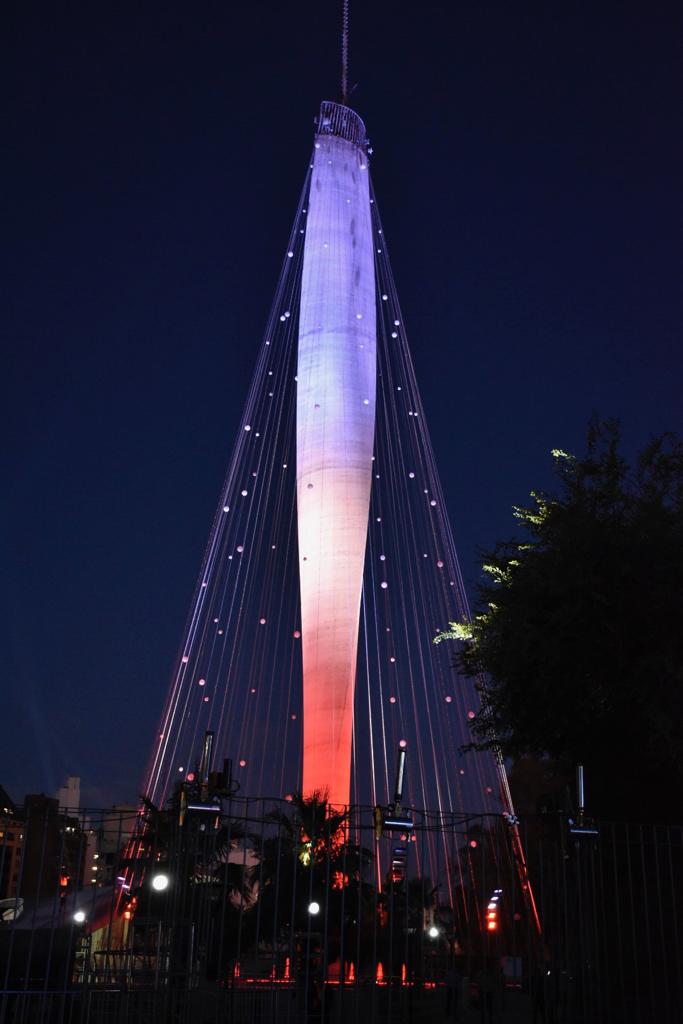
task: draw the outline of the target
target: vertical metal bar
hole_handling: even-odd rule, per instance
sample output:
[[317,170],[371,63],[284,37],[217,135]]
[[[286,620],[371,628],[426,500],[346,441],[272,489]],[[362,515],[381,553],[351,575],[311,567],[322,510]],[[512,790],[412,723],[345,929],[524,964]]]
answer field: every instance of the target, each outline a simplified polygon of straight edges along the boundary
[[321,1007],[320,1012],[322,1021],[326,1019],[329,1011],[327,976],[328,968],[328,952],[330,933],[330,917],[331,909],[330,904],[332,845],[333,838],[332,831],[332,818],[328,816],[323,827],[327,834],[325,838],[325,890],[321,936],[320,963],[320,979],[321,993],[320,997]]
[[601,955],[601,949],[599,939],[599,922],[603,915],[598,912],[598,908],[602,905],[598,900],[598,885],[596,875],[596,861],[598,857],[599,845],[595,842],[591,842],[590,871],[590,905],[592,929],[591,940],[592,944],[593,972],[595,991],[596,1014],[598,1019],[603,1020],[603,993],[604,961]]
[[[540,834],[538,842],[538,884],[537,891],[542,917],[547,924],[548,916],[548,891],[552,892],[552,881],[548,884],[547,877],[548,871],[545,850],[544,836]],[[532,985],[532,1000],[534,1004],[543,1002],[547,985],[545,981],[546,971],[545,963],[542,956],[537,957],[531,944],[531,956],[533,965],[531,977]],[[552,868],[552,855],[549,861]]]
[[[237,934],[237,942],[236,959],[238,963],[240,962],[242,949],[243,915],[244,917],[244,901],[240,899],[239,920]],[[242,868],[242,873],[244,874],[246,863],[246,844],[243,843]],[[248,820],[249,804],[249,798],[245,802],[245,819]]]
[[[311,975],[311,916],[308,908],[309,908],[312,901],[313,889],[313,870],[308,873],[306,916],[305,971],[305,980],[304,1011],[306,1018],[312,1011],[310,1004],[312,992],[311,991],[312,982]],[[311,851],[311,864],[313,863],[314,849],[312,844]],[[309,836],[311,840],[314,838]]]
[[605,848],[606,836],[604,828],[602,828],[594,860],[597,864],[597,885],[594,885],[594,908],[596,957],[599,964],[598,971],[600,1006],[601,1011],[609,1017],[612,1009],[611,1005],[613,986],[612,975],[613,971],[611,949],[609,939],[608,920],[610,916],[606,876],[607,868],[605,856]]
[[[14,906],[14,915],[11,923],[3,987],[4,991],[8,991],[13,959],[16,964],[15,951],[15,937],[18,930],[17,926],[19,903],[23,889],[24,871],[26,860],[26,854],[28,834],[28,829],[25,829],[22,842]],[[0,1023],[4,1024],[6,1015],[12,1004],[16,1005],[18,1001],[18,996],[4,996],[0,1008],[2,1012],[0,1016]],[[8,839],[4,837],[7,844]]]
[[[562,933],[564,960],[567,966],[568,973],[575,974],[575,970],[570,943],[568,883],[567,873],[568,853],[565,844],[568,840],[563,834],[564,823],[558,820],[559,832],[559,844],[562,851],[561,868],[562,914]],[[573,1001],[574,987],[568,994],[568,1007],[570,1013]]]
[[[229,912],[228,899],[228,887],[229,863],[232,842],[233,820],[233,802],[230,798],[228,805],[226,833],[225,843],[226,857],[219,916],[219,924],[218,947],[216,953],[216,961],[217,981],[225,986],[228,982],[227,976],[227,965],[224,960],[225,955],[224,950],[226,919]],[[234,989],[234,985],[230,983],[230,1000],[232,1008]]]
[[631,938],[633,977],[635,989],[636,1015],[636,1020],[641,1020],[641,1007],[639,969],[640,958],[638,948],[636,927],[636,911],[633,886],[633,875],[630,844],[630,832],[629,825],[624,825],[626,841],[625,847],[629,890],[629,898],[631,918]]
[[[617,941],[617,947],[619,978],[619,990],[621,994],[621,1009],[625,1021],[628,1012],[626,983],[624,967],[624,954],[622,938],[623,934],[622,919],[622,906],[619,863],[617,856],[617,837],[616,826],[612,825],[610,829],[612,852],[612,875],[614,886],[614,903],[616,923],[615,933]],[[603,838],[606,833],[603,826]]]
[[[59,1010],[56,1024],[62,1024],[68,998],[67,993],[69,981],[75,966],[77,934],[82,935],[83,931],[77,932],[73,925],[69,935],[69,943],[63,967],[63,975],[61,985],[62,992],[59,998]],[[69,869],[75,872],[74,886],[75,890],[72,911],[77,907],[81,908],[82,897],[79,899],[77,894],[83,889],[79,885],[82,863],[81,855],[82,843],[79,839],[79,851],[75,866],[71,862],[71,852],[68,848],[65,837],[66,829],[75,826],[67,826],[58,819],[60,831],[59,869],[61,873],[62,863],[68,862]],[[50,941],[48,949],[48,961],[46,969],[46,989],[50,987],[51,970],[54,947],[55,930],[52,926],[50,933]],[[44,994],[42,1002],[44,1014],[48,996]]]
[[[372,956],[368,981],[370,987],[371,1003],[371,1021],[374,1021],[376,1017],[377,993],[377,987],[375,983],[375,973],[377,968],[378,958],[378,890],[379,886],[375,886],[374,892]],[[393,920],[391,916],[392,910],[391,901],[393,890],[393,886],[389,886],[386,893],[384,895],[384,899],[389,901],[387,908],[389,915],[389,924]],[[358,971],[358,977],[360,981],[360,962],[359,960]]]
[[664,1007],[664,1020],[672,1019],[672,1008],[668,966],[669,954],[665,937],[664,922],[664,909],[662,895],[660,863],[660,853],[658,837],[658,827],[654,824],[652,828],[656,894],[657,898],[660,949],[657,955],[657,961],[660,963],[663,983]]
[[[672,852],[672,830],[668,828],[668,853],[669,881],[671,897],[672,917],[672,927],[675,956],[674,963],[680,965],[681,961],[681,949],[679,939],[677,908],[679,906],[676,889],[676,875],[674,871]],[[683,1019],[683,972],[676,970],[675,974],[677,982],[678,998],[678,1016]],[[680,831],[677,830],[679,862],[679,877],[683,863]]]
[[[293,880],[290,911],[290,972],[295,981],[295,993],[297,1000],[297,1005],[294,1012],[298,1014],[299,1008],[298,1003],[302,1001],[305,1003],[305,988],[307,984],[307,975],[306,964],[299,961],[298,950],[296,944],[296,924],[297,888],[299,876],[298,867],[297,844],[294,836],[292,838],[291,849],[288,851],[292,861],[292,874]],[[304,992],[302,997],[301,988],[302,979],[304,986]],[[282,829],[280,826],[279,835],[281,841]],[[287,1003],[289,1008],[292,1003]]]
[[[37,910],[40,901],[43,872],[47,839],[47,807],[44,815],[41,848],[38,873],[38,883],[34,897],[33,918],[33,922],[34,926],[31,930],[31,936],[26,965],[26,975],[24,981],[24,992],[28,991],[31,969]],[[30,813],[27,819],[27,824],[26,837],[28,838],[33,817]]]
[[[361,872],[357,895],[356,918],[357,925],[356,932],[355,965],[355,979],[353,991],[353,1018],[358,1019],[359,1011],[359,994],[362,976],[361,951],[361,939],[363,920],[363,873]],[[360,844],[362,847],[362,810],[360,807],[357,812],[357,826],[360,830]],[[375,898],[373,919],[376,923],[377,911],[377,884],[373,888]],[[371,829],[371,843],[370,848],[375,852],[378,843]],[[376,862],[376,857],[373,857],[373,862]]]
[[[339,969],[337,995],[338,1008],[336,1014],[339,1019],[343,1020],[346,990],[346,970],[345,966],[346,952],[346,895],[351,883],[352,872],[349,866],[349,849],[353,825],[353,815],[356,809],[350,806],[346,823],[341,868],[341,891],[339,921],[340,938],[339,949]],[[360,844],[356,844],[358,851],[358,872],[362,872],[360,850]],[[356,861],[355,852],[351,860]]]
[[640,864],[642,876],[642,915],[644,920],[647,955],[647,963],[650,975],[649,984],[652,1019],[657,1020],[656,990],[657,986],[653,974],[653,967],[648,887],[648,872],[646,864],[643,825],[641,824],[638,831],[640,846]]
[[582,969],[582,1005],[584,1014],[590,1018],[595,1016],[596,988],[596,964],[595,951],[592,940],[593,934],[592,920],[594,908],[591,899],[591,868],[593,856],[593,845],[591,840],[576,839],[577,879],[580,945]]

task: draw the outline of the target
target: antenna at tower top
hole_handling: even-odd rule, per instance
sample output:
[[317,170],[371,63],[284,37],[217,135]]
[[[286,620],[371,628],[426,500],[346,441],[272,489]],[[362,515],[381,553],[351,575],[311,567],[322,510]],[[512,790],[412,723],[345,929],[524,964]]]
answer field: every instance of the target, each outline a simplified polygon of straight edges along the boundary
[[348,46],[349,24],[349,0],[343,0],[342,46],[341,92],[342,103],[346,105],[348,97]]

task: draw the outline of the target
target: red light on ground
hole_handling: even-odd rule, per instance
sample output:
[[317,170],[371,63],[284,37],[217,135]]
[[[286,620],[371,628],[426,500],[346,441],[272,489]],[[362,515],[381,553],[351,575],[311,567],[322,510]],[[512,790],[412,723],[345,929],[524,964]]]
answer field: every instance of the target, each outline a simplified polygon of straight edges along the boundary
[[475,840],[471,840],[469,844],[472,849],[477,848],[478,844],[479,843]]
[[195,778],[195,773],[193,772],[189,772],[186,777],[189,782],[193,782]]

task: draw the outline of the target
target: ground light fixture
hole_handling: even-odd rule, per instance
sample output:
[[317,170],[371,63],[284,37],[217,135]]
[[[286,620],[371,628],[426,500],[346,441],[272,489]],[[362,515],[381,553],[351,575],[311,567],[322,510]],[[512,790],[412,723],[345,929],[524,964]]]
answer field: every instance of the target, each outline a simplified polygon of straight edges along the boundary
[[316,901],[312,901],[308,907],[308,913],[313,916],[317,915],[320,911],[320,904]]
[[73,915],[73,921],[78,924],[83,924],[86,919],[86,913],[82,910],[77,910]]
[[439,928],[432,924],[428,930],[428,936],[432,939],[438,938],[439,934]]
[[157,892],[162,892],[166,890],[170,883],[169,877],[164,873],[158,873],[153,876],[151,882],[152,888]]

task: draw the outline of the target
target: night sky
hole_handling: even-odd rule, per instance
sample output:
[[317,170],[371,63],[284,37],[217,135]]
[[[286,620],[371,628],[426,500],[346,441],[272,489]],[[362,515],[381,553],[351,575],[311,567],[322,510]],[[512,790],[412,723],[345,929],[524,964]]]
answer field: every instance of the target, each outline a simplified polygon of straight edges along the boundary
[[[17,800],[27,791],[53,792],[67,774],[80,775],[87,804],[132,800],[138,791],[310,156],[314,116],[322,98],[338,99],[338,4],[255,2],[248,3],[12,4],[3,31],[3,252],[5,375],[3,574],[0,781]],[[550,447],[580,450],[591,413],[621,418],[629,452],[663,429],[683,433],[680,336],[683,313],[682,182],[683,15],[678,4],[422,3],[409,6],[379,0],[352,5],[351,103],[365,119],[375,151],[371,170],[466,581],[476,582],[479,552],[516,530],[509,508],[552,480]]]

